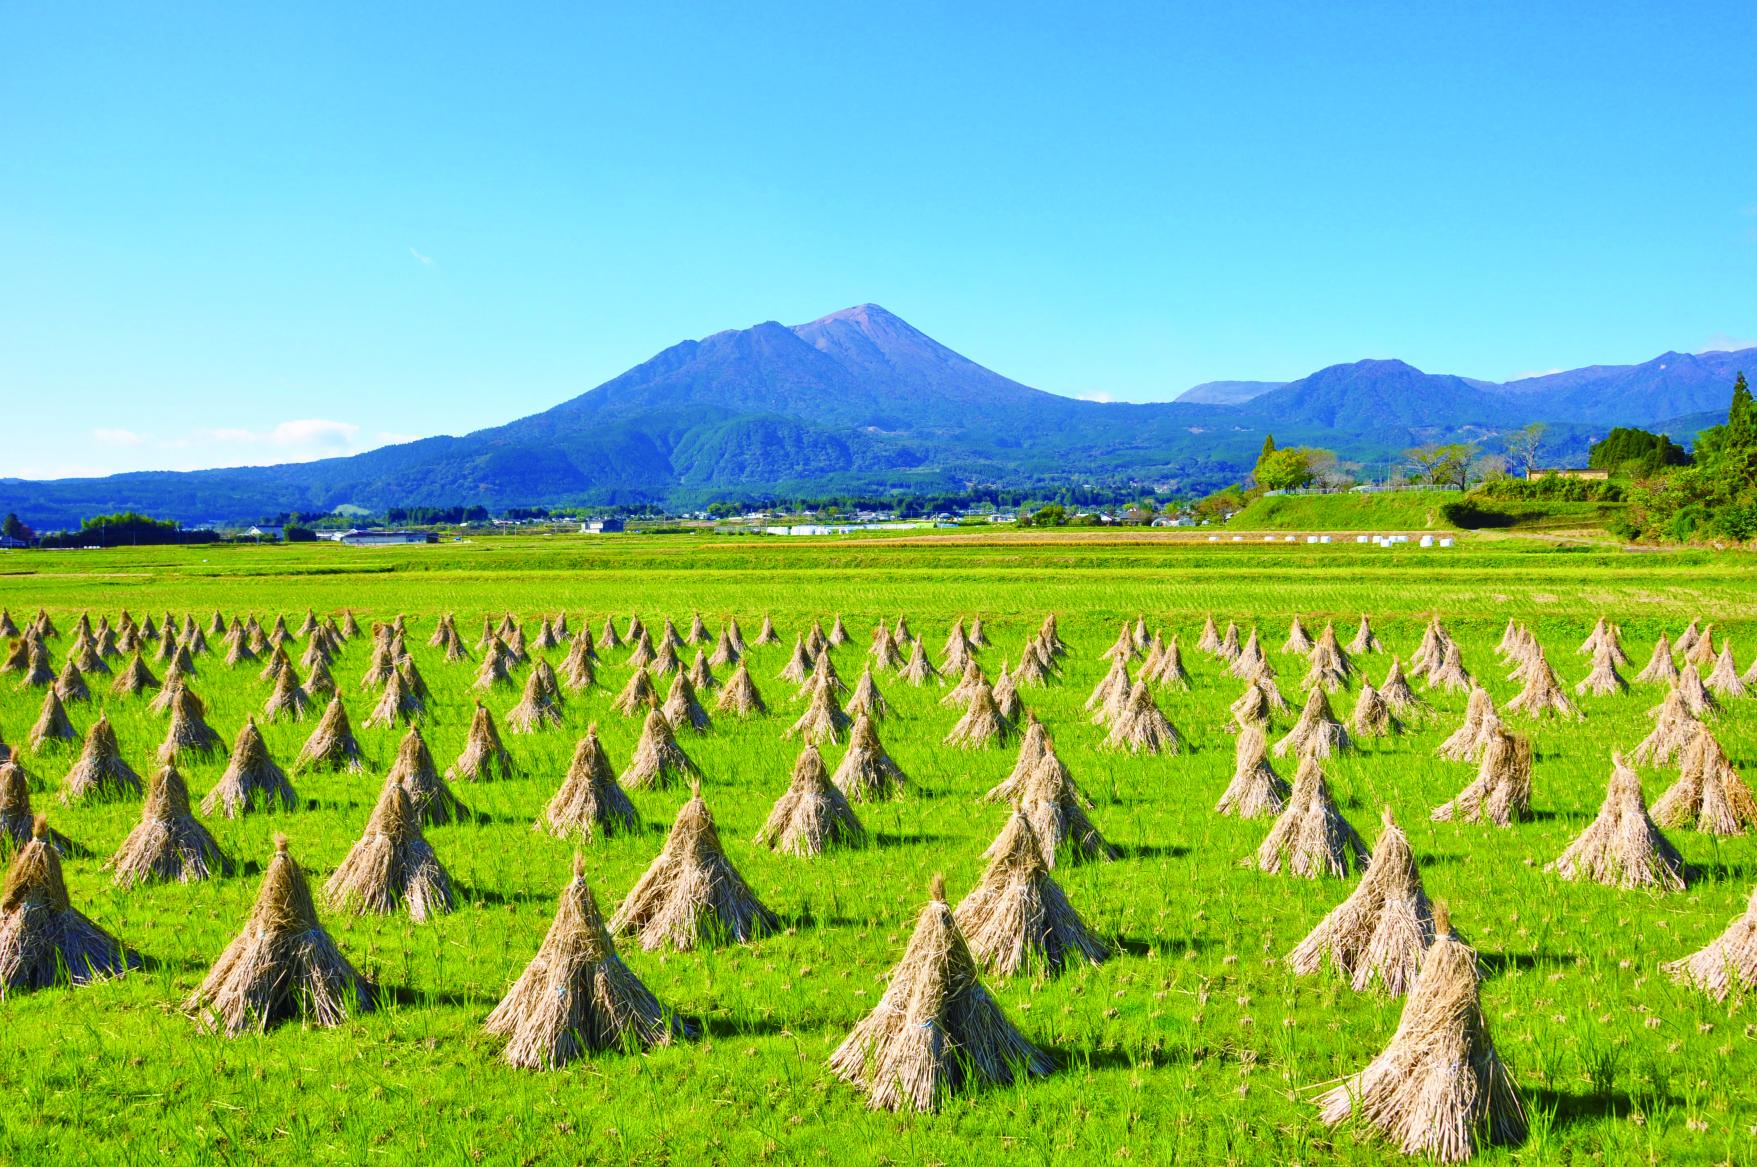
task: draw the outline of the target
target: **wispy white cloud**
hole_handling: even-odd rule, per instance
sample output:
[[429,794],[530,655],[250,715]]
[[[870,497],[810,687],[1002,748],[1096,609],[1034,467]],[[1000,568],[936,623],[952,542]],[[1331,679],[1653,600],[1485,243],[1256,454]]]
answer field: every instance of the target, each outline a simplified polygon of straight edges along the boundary
[[141,435],[125,428],[109,427],[97,427],[90,432],[93,440],[99,444],[107,446],[128,447],[141,445],[146,439]]
[[1513,374],[1506,380],[1515,381],[1556,374],[1565,371],[1557,367],[1547,369],[1526,371]]
[[423,266],[430,267],[436,266],[436,260],[429,256],[424,254],[411,245],[408,249],[410,255]]
[[1750,348],[1757,348],[1757,339],[1747,339],[1737,338],[1727,333],[1721,332],[1711,335],[1697,353],[1726,352],[1738,351]]
[[355,444],[361,428],[354,424],[324,419],[299,419],[279,423],[269,434],[269,442],[280,447],[309,447],[345,449]]
[[1102,391],[1094,390],[1078,395],[1078,400],[1100,403],[1113,403],[1116,399],[1112,394]]

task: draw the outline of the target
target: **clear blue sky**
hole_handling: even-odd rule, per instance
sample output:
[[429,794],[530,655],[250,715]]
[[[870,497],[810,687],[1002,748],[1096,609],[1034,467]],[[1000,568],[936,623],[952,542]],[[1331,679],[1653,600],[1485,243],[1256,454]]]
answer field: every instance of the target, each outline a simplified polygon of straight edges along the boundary
[[1757,5],[1730,3],[610,5],[9,4],[0,10],[0,396],[9,437],[0,444],[0,474],[39,476],[281,460],[498,423],[571,397],[682,338],[771,319],[793,324],[860,301],[877,301],[968,356],[1029,384],[1070,395],[1162,400],[1208,378],[1287,379],[1345,359],[1396,355],[1427,369],[1489,378],[1757,340]]

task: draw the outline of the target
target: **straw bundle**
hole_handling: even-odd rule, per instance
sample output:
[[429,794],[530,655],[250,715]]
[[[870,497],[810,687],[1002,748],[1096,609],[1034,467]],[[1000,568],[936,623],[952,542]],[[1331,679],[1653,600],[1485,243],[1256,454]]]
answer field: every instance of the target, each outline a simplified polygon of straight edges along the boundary
[[644,668],[637,668],[613,702],[613,708],[625,716],[635,716],[656,710],[661,702],[650,673]]
[[695,1026],[662,1005],[619,957],[584,877],[584,858],[576,854],[572,879],[561,894],[555,917],[534,957],[483,1025],[486,1032],[509,1039],[503,1056],[513,1067],[543,1070],[558,1068],[587,1053],[614,1050],[633,1052],[695,1035]]
[[1212,654],[1217,654],[1221,643],[1219,631],[1213,614],[1208,614],[1200,631],[1196,647],[1200,651]]
[[81,670],[70,657],[64,664],[53,685],[53,692],[65,703],[85,703],[90,701],[90,690]]
[[717,711],[742,718],[766,714],[767,709],[749,672],[746,662],[740,659],[732,676],[718,694],[715,705]]
[[1009,722],[1017,722],[1023,711],[1023,705],[1018,693],[1016,684],[1008,669],[1007,662],[1003,659],[1002,666],[991,688],[991,692],[1001,716]]
[[704,653],[699,648],[695,653],[690,666],[685,675],[698,692],[708,692],[718,687],[718,681],[714,676]]
[[424,825],[442,825],[455,821],[468,821],[473,815],[457,798],[448,782],[438,774],[427,746],[418,728],[410,725],[401,741],[388,777],[403,786]]
[[1126,706],[1113,722],[1104,744],[1106,748],[1127,750],[1132,753],[1147,753],[1157,755],[1175,755],[1180,752],[1181,742],[1178,733],[1156,704],[1146,683],[1138,680],[1131,689]]
[[26,739],[33,751],[40,752],[53,745],[80,741],[80,735],[69,718],[60,696],[54,688],[50,688],[45,694],[39,717],[28,734]]
[[67,804],[113,800],[140,794],[142,786],[139,776],[122,757],[115,733],[105,714],[101,716],[88,733],[80,756],[68,773],[63,786],[62,801]]
[[302,687],[308,697],[314,701],[320,698],[327,698],[336,695],[339,689],[328,666],[324,661],[320,660],[311,666]]
[[1327,624],[1310,653],[1308,670],[1301,682],[1301,687],[1309,689],[1322,688],[1332,692],[1346,685],[1353,671],[1353,666],[1338,644],[1333,625]]
[[1546,868],[1569,880],[1583,878],[1620,888],[1648,887],[1664,891],[1682,890],[1687,878],[1681,857],[1650,818],[1638,777],[1619,754],[1613,756],[1613,773],[1598,817]]
[[71,905],[57,848],[52,845],[45,817],[34,818],[31,839],[19,849],[8,867],[0,894],[0,999],[12,991],[44,988],[64,984],[81,985],[138,967],[138,958]]
[[839,704],[827,676],[821,676],[813,686],[810,704],[797,721],[784,732],[783,738],[801,737],[809,743],[840,742],[853,723]]
[[1061,857],[1073,862],[1114,860],[1117,852],[1103,837],[1086,813],[1086,800],[1053,750],[1047,747],[1026,781],[1018,803],[1019,809],[1029,821],[1043,850],[1045,866],[1053,868]]
[[1304,626],[1299,616],[1295,615],[1292,620],[1288,636],[1281,648],[1282,653],[1305,655],[1313,649],[1314,643]]
[[[0,854],[9,854],[28,843],[32,837],[35,816],[32,811],[29,790],[29,778],[16,756],[0,757]],[[56,832],[50,831],[48,836],[51,846],[64,855],[70,852],[71,844]]]
[[473,688],[487,690],[514,684],[510,669],[513,662],[509,651],[497,636],[490,636],[483,651],[483,657],[474,676]]
[[1486,690],[1479,686],[1472,690],[1467,703],[1465,717],[1459,728],[1443,741],[1437,752],[1438,756],[1453,760],[1479,760],[1491,732],[1502,724],[1491,697]]
[[1602,644],[1594,650],[1592,669],[1574,688],[1577,696],[1593,695],[1602,696],[1622,693],[1628,689],[1627,683],[1618,672],[1613,656],[1608,645]]
[[219,734],[206,723],[201,703],[192,690],[180,685],[173,689],[168,683],[161,695],[170,694],[171,722],[158,754],[160,762],[169,762],[189,754],[204,758],[209,757],[224,744]]
[[884,719],[890,712],[889,704],[877,686],[872,674],[872,669],[869,664],[863,671],[846,706],[846,712],[852,716],[867,715],[876,721]]
[[1266,659],[1266,655],[1262,647],[1257,628],[1253,626],[1238,654],[1230,663],[1228,671],[1235,677],[1246,678],[1253,674]]
[[901,797],[908,780],[900,767],[890,758],[879,739],[874,722],[868,714],[862,713],[856,719],[850,734],[849,747],[832,777],[833,784],[850,802],[862,802]]
[[640,818],[631,801],[618,783],[597,736],[595,724],[578,743],[564,781],[545,809],[540,824],[557,836],[577,834],[589,842],[598,837],[639,831]]
[[454,910],[450,877],[423,835],[419,816],[401,784],[390,778],[385,784],[364,831],[323,889],[330,907],[365,914],[390,914],[401,908],[417,923]]
[[1394,714],[1389,704],[1370,682],[1363,682],[1349,724],[1351,735],[1355,738],[1380,737],[1402,733],[1402,724]]
[[450,780],[483,781],[513,778],[518,771],[513,758],[504,745],[489,711],[477,700],[464,747],[454,764],[445,773]]
[[1382,815],[1383,828],[1361,880],[1354,891],[1313,929],[1290,953],[1286,961],[1299,976],[1317,973],[1327,958],[1347,977],[1356,991],[1366,991],[1376,978],[1391,996],[1405,995],[1416,982],[1424,954],[1434,938],[1433,911],[1424,890],[1410,844],[1386,807]]
[[869,651],[872,661],[872,666],[882,670],[895,670],[901,667],[903,660],[887,628],[881,620]]
[[596,686],[595,658],[590,637],[582,635],[572,641],[560,669],[561,678],[567,687],[576,691]]
[[1301,760],[1287,803],[1255,855],[1255,866],[1263,872],[1278,873],[1283,870],[1306,879],[1324,876],[1346,877],[1351,861],[1357,869],[1367,863],[1369,853],[1363,841],[1338,810],[1316,757],[1306,756]]
[[707,733],[711,727],[710,717],[698,700],[696,688],[688,676],[680,671],[674,678],[660,712],[675,731],[689,730],[699,734]]
[[230,819],[259,810],[275,809],[292,811],[297,805],[296,795],[284,772],[271,758],[264,740],[253,719],[247,719],[235,742],[229,763],[220,780],[202,802],[202,813],[211,816],[218,813]]
[[1232,779],[1216,806],[1216,813],[1249,819],[1279,814],[1285,806],[1290,787],[1274,770],[1267,757],[1265,730],[1259,725],[1247,725],[1241,730],[1235,749],[1235,769]]
[[920,687],[931,681],[935,683],[943,683],[942,677],[929,660],[922,642],[917,638],[912,642],[910,656],[900,675],[912,686]]
[[765,614],[757,637],[752,643],[757,646],[781,643],[781,638],[775,628],[769,615]]
[[1299,757],[1322,758],[1354,751],[1354,745],[1346,728],[1334,716],[1323,685],[1312,686],[1298,721],[1288,734],[1275,743],[1273,752],[1278,757],[1294,751]]
[[648,712],[641,735],[629,764],[621,776],[622,785],[630,789],[668,789],[683,777],[699,777],[701,771],[676,742],[669,723],[657,709]]
[[1107,724],[1122,707],[1131,689],[1131,683],[1124,661],[1114,659],[1106,674],[1089,696],[1085,704],[1087,711],[1096,711],[1093,720],[1094,724]]
[[265,703],[264,710],[265,719],[272,722],[284,717],[297,721],[301,720],[312,704],[311,697],[300,684],[292,668],[288,667],[280,672],[275,679],[273,690]]
[[1390,1044],[1367,1068],[1324,1093],[1317,1101],[1323,1122],[1332,1126],[1358,1115],[1408,1155],[1430,1155],[1443,1164],[1470,1159],[1480,1142],[1507,1145],[1523,1142],[1527,1131],[1526,1112],[1511,1075],[1496,1053],[1480,1003],[1478,962],[1475,952],[1454,935],[1443,907],[1434,912],[1433,940],[1424,957]]
[[541,666],[528,674],[520,700],[504,717],[514,733],[527,734],[561,724],[563,715],[557,696],[551,689],[549,677]]
[[353,733],[345,707],[338,693],[333,695],[317,725],[303,746],[294,763],[295,773],[316,770],[359,772],[363,767],[361,749]]
[[928,903],[879,1003],[833,1052],[827,1065],[839,1077],[862,1088],[874,1109],[937,1111],[945,1100],[981,1083],[1012,1084],[1019,1075],[1042,1075],[1053,1069],[1050,1059],[1022,1036],[983,986],[971,951],[946,900],[943,879],[935,875]]
[[286,836],[276,836],[274,854],[245,927],[220,956],[201,985],[184,1005],[207,1026],[232,1037],[252,1028],[260,1033],[293,1017],[323,1028],[338,1025],[352,1013],[370,1011],[375,1004],[375,988],[355,971],[319,921],[306,878],[288,852]]
[[1504,828],[1529,817],[1532,786],[1532,747],[1529,739],[1509,732],[1496,723],[1486,731],[1477,777],[1452,800],[1434,809],[1429,817],[1434,821],[1488,822]]
[[1663,965],[1662,969],[1676,982],[1694,986],[1722,1002],[1737,989],[1747,991],[1757,988],[1757,891],[1754,891],[1744,914],[1733,921],[1720,935],[1699,951],[1686,958]]
[[1568,719],[1578,719],[1581,715],[1579,709],[1567,695],[1558,678],[1540,648],[1536,648],[1530,658],[1524,676],[1526,685],[1506,706],[1507,710],[1535,718],[1557,716]]
[[954,911],[954,919],[967,939],[972,955],[985,971],[1004,978],[1022,970],[1040,970],[1053,976],[1073,962],[1101,963],[1109,955],[1107,946],[1092,934],[1046,866],[1042,846],[1025,815],[1015,810],[987,853],[992,857],[981,879]]
[[1691,712],[1684,694],[1674,687],[1653,714],[1656,719],[1655,728],[1637,746],[1633,755],[1636,762],[1645,765],[1665,764],[1678,757],[1694,738],[1702,724],[1700,718]]
[[1684,751],[1679,779],[1652,806],[1652,816],[1656,823],[1666,827],[1695,829],[1704,833],[1721,836],[1742,834],[1757,825],[1757,800],[1734,769],[1717,739],[1707,726],[1698,724],[1694,737]]
[[830,780],[823,762],[815,746],[807,744],[795,764],[790,786],[775,803],[767,820],[756,836],[755,841],[772,849],[799,856],[813,856],[835,846],[861,847],[866,839],[866,833],[845,796]]
[[1148,671],[1147,680],[1162,687],[1189,690],[1190,679],[1183,663],[1181,649],[1178,638],[1174,635],[1163,647],[1153,668]]
[[105,867],[114,871],[114,884],[123,888],[146,882],[191,882],[231,873],[232,865],[206,828],[192,814],[187,784],[174,765],[164,765],[149,783],[140,820]]
[[1699,718],[1713,715],[1719,712],[1719,702],[1705,687],[1700,673],[1695,668],[1686,668],[1681,670],[1674,684],[1674,691],[1678,693],[1691,714]]
[[713,819],[697,788],[680,810],[662,850],[625,899],[610,923],[612,933],[634,933],[642,947],[651,950],[666,946],[682,951],[729,942],[746,942],[780,929],[780,920],[763,905],[726,856]]
[[779,679],[799,685],[804,685],[810,669],[810,664],[803,637],[796,635],[794,646],[787,663],[779,675]]
[[1454,641],[1447,644],[1440,666],[1428,670],[1425,687],[1430,690],[1437,689],[1448,692],[1469,692],[1475,685],[1475,680],[1463,665],[1460,646]]
[[944,740],[946,744],[969,748],[991,744],[1003,744],[1010,741],[1015,732],[1013,724],[1002,716],[988,684],[984,682],[978,686],[969,702],[965,713]]
[[1636,676],[1635,680],[1640,683],[1656,683],[1675,684],[1679,671],[1674,659],[1674,649],[1666,634],[1662,631],[1648,662]]
[[1347,652],[1356,655],[1383,652],[1383,646],[1376,635],[1367,616],[1362,614],[1355,634],[1347,647]]
[[1701,636],[1700,621],[1694,618],[1675,642],[1674,649],[1677,654],[1687,660],[1697,644]]
[[1720,696],[1737,698],[1747,696],[1747,689],[1737,670],[1731,642],[1729,638],[1723,642],[1713,668],[1704,680],[1705,688]]

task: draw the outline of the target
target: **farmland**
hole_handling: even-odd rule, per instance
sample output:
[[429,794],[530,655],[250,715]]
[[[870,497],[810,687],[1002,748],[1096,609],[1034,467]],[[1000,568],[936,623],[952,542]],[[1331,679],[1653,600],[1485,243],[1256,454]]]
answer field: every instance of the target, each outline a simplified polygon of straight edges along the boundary
[[[9,995],[0,1008],[0,1158],[7,1162],[401,1162],[922,1162],[1065,1161],[1379,1163],[1403,1160],[1365,1128],[1317,1123],[1312,1089],[1363,1067],[1390,1039],[1402,1004],[1325,972],[1299,978],[1280,960],[1354,885],[1242,869],[1269,826],[1213,813],[1234,766],[1227,707],[1243,686],[1194,644],[1205,615],[1257,627],[1291,697],[1304,662],[1279,650],[1292,617],[1347,634],[1365,612],[1389,651],[1356,660],[1375,683],[1438,612],[1498,704],[1518,691],[1493,651],[1509,618],[1529,624],[1570,690],[1589,666],[1575,651],[1601,613],[1618,622],[1636,672],[1659,634],[1710,620],[1747,662],[1757,646],[1748,557],[1691,551],[1645,554],[1468,537],[1452,552],[1026,534],[962,539],[547,538],[370,550],[317,546],[16,553],[0,560],[0,604],[21,622],[41,606],[67,632],[79,614],[287,616],[354,612],[362,623],[407,616],[410,648],[434,695],[421,728],[441,769],[457,756],[470,722],[473,662],[446,663],[425,641],[446,611],[473,646],[484,618],[567,616],[575,632],[638,614],[647,622],[738,619],[750,638],[766,613],[784,638],[746,657],[771,715],[682,736],[733,862],[786,927],[752,944],[685,953],[621,950],[659,999],[702,1022],[702,1037],[640,1055],[599,1054],[545,1074],[507,1068],[480,1025],[542,940],[577,845],[530,829],[591,723],[620,770],[641,728],[610,705],[628,675],[624,650],[605,651],[597,688],[567,695],[562,727],[526,736],[501,730],[522,772],[509,780],[455,783],[474,820],[426,830],[458,889],[459,909],[430,923],[324,911],[336,943],[383,988],[383,1007],[332,1029],[289,1027],[230,1040],[201,1032],[179,1007],[245,920],[278,831],[319,883],[360,835],[402,731],[361,728],[374,696],[358,688],[370,646],[354,639],[332,667],[370,761],[365,773],[295,775],[299,810],[203,821],[244,871],[226,879],[116,890],[101,865],[140,816],[139,800],[62,808],[55,796],[72,755],[25,753],[36,808],[85,851],[65,863],[74,905],[146,958],[145,967],[111,982]],[[1746,999],[1721,1003],[1668,982],[1658,965],[1697,950],[1742,911],[1757,875],[1754,840],[1668,831],[1697,874],[1686,892],[1664,895],[1565,882],[1543,869],[1597,813],[1616,750],[1640,741],[1664,689],[1635,684],[1628,695],[1580,698],[1583,722],[1508,722],[1535,739],[1534,819],[1509,829],[1428,820],[1476,771],[1434,755],[1463,714],[1463,694],[1425,694],[1440,716],[1324,764],[1342,811],[1371,842],[1387,804],[1409,836],[1427,885],[1483,959],[1483,1008],[1533,1118],[1525,1147],[1485,1152],[1484,1162],[1757,1162],[1757,1019]],[[840,614],[853,637],[833,658],[852,682],[875,624],[904,614],[935,656],[954,620],[981,616],[992,645],[979,658],[992,676],[1052,612],[1070,649],[1060,680],[1020,691],[1083,788],[1118,861],[1055,868],[1056,880],[1115,957],[1053,978],[989,979],[1011,1019],[1058,1062],[1052,1076],[955,1098],[936,1116],[881,1113],[823,1068],[829,1053],[877,1000],[937,872],[956,900],[978,876],[1007,811],[978,799],[1012,769],[1014,749],[942,746],[958,712],[886,672],[875,678],[895,710],[879,732],[913,785],[904,799],[858,806],[872,845],[805,860],[751,842],[789,777],[799,746],[781,735],[802,707],[780,674],[795,633]],[[1084,706],[1120,624],[1137,616],[1182,641],[1192,689],[1156,694],[1187,746],[1172,758],[1106,752]],[[634,792],[646,830],[583,847],[586,877],[608,911],[648,867],[686,791]],[[254,665],[231,667],[200,656],[193,685],[228,741],[269,694]],[[93,703],[69,709],[82,731],[106,708],[131,765],[146,776],[166,722],[93,677]],[[1714,729],[1741,773],[1757,772],[1757,699],[1731,700]],[[0,739],[20,745],[42,696],[0,685]],[[273,757],[289,765],[316,720],[262,725]],[[197,799],[220,777],[220,758],[184,768]],[[1640,771],[1650,802],[1677,773],[1667,766]],[[519,698],[515,687],[486,698],[498,717]]]

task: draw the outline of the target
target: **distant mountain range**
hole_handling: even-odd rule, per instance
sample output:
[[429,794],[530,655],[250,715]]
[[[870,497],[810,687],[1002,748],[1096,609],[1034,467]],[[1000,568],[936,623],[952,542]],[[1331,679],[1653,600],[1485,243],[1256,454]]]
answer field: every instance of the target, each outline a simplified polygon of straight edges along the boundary
[[548,505],[657,501],[685,504],[723,497],[944,489],[974,483],[1029,485],[1127,480],[1199,491],[1236,479],[1251,467],[1267,432],[1281,443],[1323,444],[1352,459],[1384,462],[1419,441],[1467,437],[1493,449],[1504,431],[1536,420],[1551,424],[1544,456],[1557,461],[1580,460],[1590,439],[1618,424],[1661,429],[1683,439],[1723,418],[1737,370],[1757,370],[1757,348],[1736,353],[1666,354],[1640,365],[1591,367],[1501,384],[1422,371],[1398,360],[1371,360],[1332,366],[1293,382],[1210,382],[1166,404],[1097,403],[1042,392],[1001,376],[952,351],[879,306],[867,303],[791,328],[772,322],[677,344],[604,384],[545,412],[459,437],[434,437],[342,458],[288,465],[40,481],[0,479],[0,512],[14,510],[39,529],[73,525],[83,516],[128,508],[188,522],[251,520],[287,511],[321,512],[343,505]]

